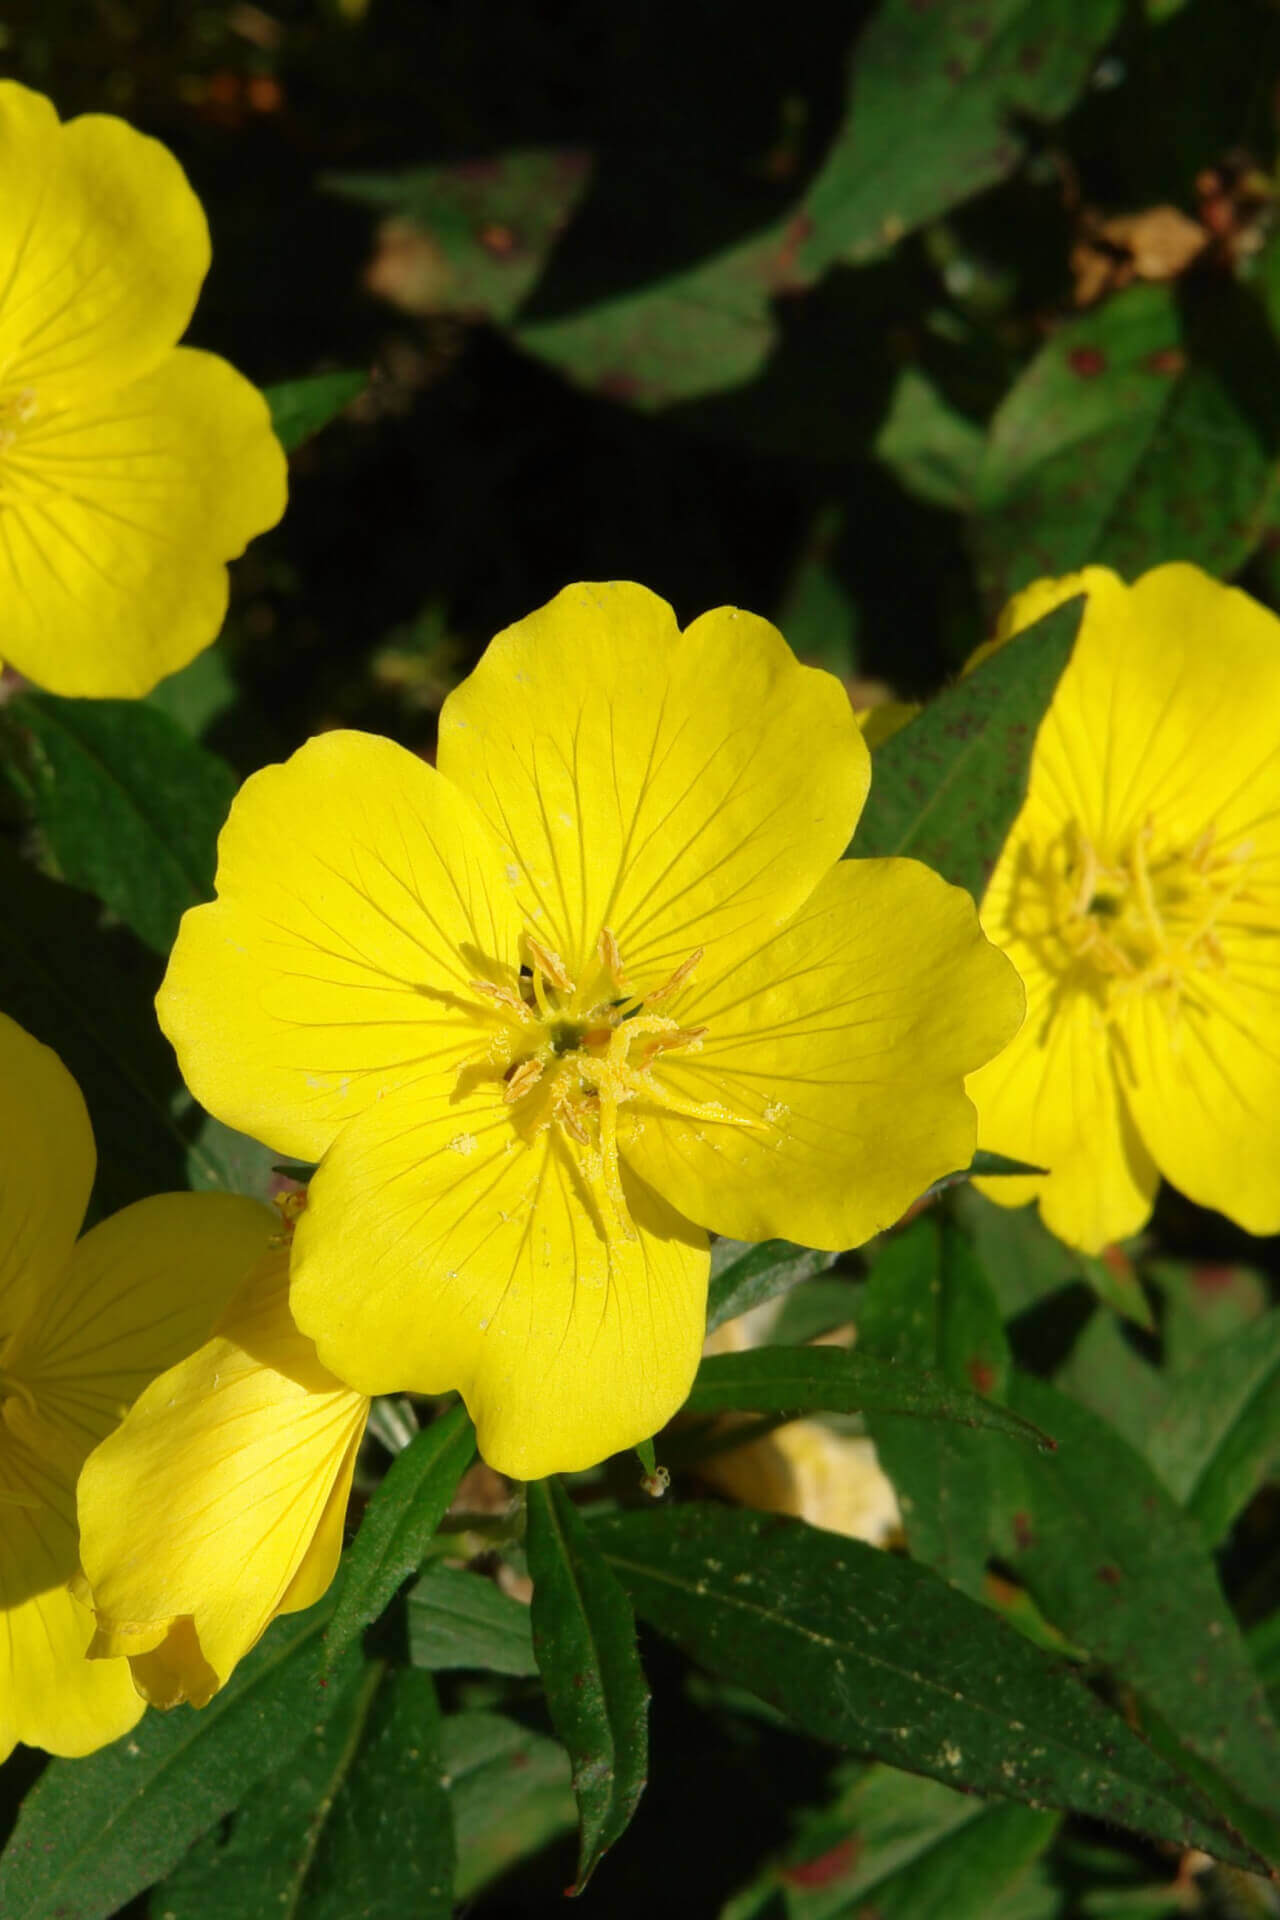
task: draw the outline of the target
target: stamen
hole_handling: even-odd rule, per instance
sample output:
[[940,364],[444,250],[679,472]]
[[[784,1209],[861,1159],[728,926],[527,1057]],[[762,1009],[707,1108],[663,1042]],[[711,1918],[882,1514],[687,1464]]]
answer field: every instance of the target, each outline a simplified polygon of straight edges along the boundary
[[524,1024],[538,1024],[537,1014],[511,987],[480,979],[472,979],[467,983],[472,990],[496,1001],[507,1011],[513,1014]]
[[512,1068],[506,1076],[503,1097],[506,1104],[514,1105],[543,1078],[544,1063],[535,1056],[525,1059]]
[[658,1054],[665,1050],[697,1047],[709,1030],[704,1026],[695,1028],[674,1027],[667,1031],[655,1033],[649,1038],[641,1064],[647,1067]]
[[659,1003],[673,995],[690,977],[704,956],[705,948],[699,947],[680,963],[666,982],[653,992],[646,996],[646,1004],[651,1006]]
[[544,946],[530,935],[526,935],[525,943],[534,965],[535,986],[539,972],[562,993],[571,994],[574,989],[574,983],[568,974],[564,963],[558,954]]
[[601,929],[598,944],[598,954],[605,969],[613,983],[619,990],[625,992],[630,988],[616,938],[611,930],[606,927]]

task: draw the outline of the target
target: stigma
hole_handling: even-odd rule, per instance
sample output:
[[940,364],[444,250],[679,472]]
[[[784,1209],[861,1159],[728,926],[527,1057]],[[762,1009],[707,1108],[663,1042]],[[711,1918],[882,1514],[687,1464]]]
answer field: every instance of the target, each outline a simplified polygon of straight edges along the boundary
[[[571,1151],[597,1212],[604,1237],[636,1238],[623,1186],[619,1156],[619,1120],[622,1109],[637,1102],[691,1119],[750,1126],[759,1124],[730,1112],[720,1103],[688,1100],[655,1071],[658,1062],[699,1051],[708,1028],[681,1022],[671,1007],[696,974],[704,949],[693,950],[659,986],[644,993],[633,988],[616,935],[607,927],[601,930],[591,966],[581,984],[574,980],[561,956],[534,936],[524,935],[519,976],[509,981],[472,980],[471,985],[494,1029],[484,1057],[501,1079],[501,1099],[517,1135],[527,1143],[553,1129]],[[480,1062],[472,1059],[463,1070],[472,1075]]]

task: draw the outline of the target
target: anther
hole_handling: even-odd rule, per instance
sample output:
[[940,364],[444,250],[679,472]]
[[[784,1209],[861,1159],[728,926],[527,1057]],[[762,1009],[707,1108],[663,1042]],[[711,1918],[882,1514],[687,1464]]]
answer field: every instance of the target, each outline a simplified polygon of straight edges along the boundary
[[626,991],[629,985],[616,937],[610,929],[606,927],[601,929],[598,942],[598,954],[612,982],[621,990]]
[[678,990],[690,977],[704,956],[705,948],[699,947],[683,960],[665,983],[653,992],[645,996],[646,1004],[651,1006],[668,998]]
[[529,1057],[514,1066],[506,1074],[503,1097],[507,1104],[514,1105],[541,1080],[544,1070],[543,1063],[535,1057]]
[[509,1012],[514,1013],[524,1024],[536,1024],[537,1016],[524,1000],[510,987],[480,979],[472,979],[468,983],[471,990],[494,1000]]
[[545,947],[531,936],[526,934],[526,946],[536,969],[560,991],[567,994],[572,993],[574,985],[561,958],[552,950]]

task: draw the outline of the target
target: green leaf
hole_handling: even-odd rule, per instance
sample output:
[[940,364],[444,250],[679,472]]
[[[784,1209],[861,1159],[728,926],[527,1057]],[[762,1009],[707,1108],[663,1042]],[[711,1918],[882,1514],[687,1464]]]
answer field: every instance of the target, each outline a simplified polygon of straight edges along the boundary
[[1163,1414],[1148,1435],[1147,1456],[1166,1487],[1197,1521],[1207,1544],[1216,1548],[1269,1472],[1280,1462],[1280,1311],[1279,1307],[1212,1350],[1174,1385]]
[[225,763],[203,748],[164,714],[136,701],[66,699],[28,693],[13,700],[3,712],[3,730],[14,757],[2,759],[11,773],[19,764],[42,846],[58,877],[95,894],[155,951],[168,956],[184,910],[212,897],[217,838],[235,792],[236,777]]
[[171,1110],[179,1085],[174,1059],[155,1022],[154,998],[161,976],[160,962],[124,929],[103,928],[98,905],[89,896],[35,873],[0,840],[0,891],[6,907],[0,918],[0,1009],[57,1052],[85,1095],[99,1152],[93,1210],[106,1213],[146,1194],[183,1187],[188,1144]]
[[529,1485],[526,1552],[534,1589],[532,1603],[533,1643],[553,1723],[570,1756],[582,1832],[575,1890],[581,1893],[602,1856],[626,1830],[646,1784],[648,1764],[647,1717],[649,1695],[637,1651],[634,1616],[624,1591],[602,1559],[559,1480],[546,1480]]
[[503,1593],[483,1575],[433,1563],[406,1596],[410,1657],[415,1665],[435,1670],[473,1668],[514,1675],[530,1675],[536,1672],[529,1607]]
[[806,200],[811,231],[799,255],[804,266],[817,272],[837,260],[865,261],[895,244],[905,233],[1014,172],[1025,150],[1016,125],[1027,118],[1051,120],[1065,113],[1085,83],[1094,59],[1123,17],[1123,0],[973,0],[937,7],[914,0],[884,0],[853,47],[847,114]]
[[999,1618],[916,1563],[778,1516],[691,1502],[669,1512],[614,1514],[595,1523],[594,1537],[645,1619],[715,1674],[753,1690],[806,1732],[962,1789],[1080,1812],[1254,1868],[1259,1862],[1199,1795],[1095,1699],[1075,1674],[1034,1647]]
[[1163,1413],[1169,1396],[1169,1382],[1164,1371],[1151,1364],[1128,1333],[1123,1320],[1110,1312],[1093,1312],[1089,1317],[1064,1364],[1053,1375],[1058,1388],[1108,1421],[1140,1452],[1147,1455],[1150,1430]]
[[1252,1845],[1269,1854],[1280,1840],[1274,1817],[1280,1769],[1280,1735],[1268,1712],[1264,1696],[1194,1520],[1183,1513],[1143,1459],[1104,1421],[1044,1383],[1019,1375],[1010,1402],[1029,1419],[1050,1422],[1061,1444],[1052,1459],[1024,1453],[1013,1463],[1022,1482],[1021,1504],[1010,1514],[1002,1551],[1048,1619],[1113,1673],[1139,1702],[1175,1730],[1187,1768],[1200,1761],[1224,1782],[1238,1803],[1219,1787],[1210,1788]]
[[357,1538],[344,1557],[335,1609],[327,1637],[330,1659],[336,1659],[365,1628],[381,1615],[406,1577],[416,1571],[475,1451],[474,1430],[464,1407],[458,1403],[427,1426],[397,1455],[366,1509]]
[[520,320],[513,335],[522,347],[581,385],[650,410],[745,385],[763,366],[778,338],[772,296],[802,285],[795,266],[799,221],[782,220],[686,269],[560,317]]
[[1156,1323],[1137,1269],[1120,1247],[1108,1247],[1100,1256],[1081,1252],[1077,1255],[1081,1274],[1103,1305],[1147,1333],[1156,1333]]
[[[970,1245],[956,1228],[924,1215],[905,1231],[887,1240],[876,1258],[858,1310],[859,1352],[884,1364],[925,1371],[961,1390],[1002,1399],[1009,1376],[1009,1354],[998,1307]],[[999,1470],[985,1435],[871,1409],[867,1423],[885,1471],[897,1492],[910,1552],[978,1599],[982,1594],[988,1547],[988,1513],[993,1473]]]
[[993,608],[1033,578],[1063,574],[1087,564],[1108,564],[1129,578],[1166,559],[1192,560],[1212,573],[1229,576],[1241,566],[1265,531],[1274,479],[1275,425],[1266,389],[1277,380],[1277,351],[1259,315],[1251,319],[1241,290],[1222,288],[1200,322],[1188,322],[1171,287],[1136,285],[1057,329],[1014,385],[994,416],[977,483],[975,537],[981,587]]
[[948,880],[967,889],[979,900],[1024,797],[1035,734],[1074,643],[1084,603],[1079,597],[1052,611],[941,693],[922,713],[880,747],[876,756],[870,793],[850,851],[856,857],[911,856],[935,867]]
[[512,319],[536,284],[555,244],[587,189],[591,175],[591,155],[581,150],[518,149],[477,161],[383,173],[343,173],[324,176],[323,186],[344,197],[399,217],[419,229],[419,245],[405,247],[399,261],[392,256],[392,278],[373,270],[375,289],[411,311],[425,314],[449,312],[503,322]]
[[690,1414],[718,1414],[731,1411],[794,1416],[818,1411],[904,1414],[920,1421],[954,1422],[1051,1447],[1053,1442],[1035,1427],[1007,1409],[934,1374],[837,1348],[777,1346],[712,1356],[702,1361],[684,1411]]
[[265,397],[270,408],[273,428],[286,453],[291,453],[325,427],[366,390],[370,379],[364,371],[341,371],[321,374],[278,384],[265,390]]
[[907,366],[898,378],[889,410],[874,443],[875,454],[890,469],[908,493],[930,504],[962,512],[970,508],[985,442],[981,429],[953,408],[920,370]]
[[1256,1270],[1241,1265],[1161,1259],[1148,1262],[1144,1271],[1162,1295],[1161,1338],[1165,1369],[1171,1378],[1187,1373],[1217,1345],[1262,1317],[1268,1307],[1270,1290],[1266,1278]]
[[225,1836],[211,1835],[191,1853],[158,1893],[151,1909],[169,1920],[273,1920],[282,1913],[300,1920],[391,1920],[447,1920],[452,1911],[453,1832],[450,1806],[435,1753],[439,1714],[428,1674],[389,1670],[380,1662],[355,1675],[333,1697],[332,1711],[296,1754],[247,1800]]
[[1009,1803],[989,1803],[920,1777],[877,1765],[859,1772],[830,1806],[804,1816],[803,1829],[780,1862],[770,1866],[722,1911],[722,1920],[764,1920],[769,1895],[780,1896],[786,1920],[837,1920],[875,1913],[879,1920],[988,1920],[993,1904],[1043,1850],[1058,1824],[1058,1816]]
[[1078,1258],[1045,1228],[1034,1205],[1014,1209],[1003,1207],[968,1186],[959,1187],[950,1205],[970,1237],[1006,1320],[1015,1317],[1048,1296],[1082,1280]]
[[[207,1707],[148,1714],[131,1734],[86,1759],[53,1761],[30,1792],[0,1862],[0,1911],[7,1920],[105,1920],[138,1891],[164,1876],[190,1845],[289,1759],[307,1737],[325,1703],[322,1636],[330,1608],[322,1605],[278,1621]],[[327,1685],[343,1693],[350,1687],[360,1664],[354,1651],[330,1675]]]
[[575,1825],[575,1803],[570,1787],[570,1762],[559,1743],[495,1713],[467,1712],[445,1717],[440,1729],[439,1748],[453,1811],[457,1859],[454,1896],[464,1902],[513,1863]]
[[779,1239],[753,1244],[724,1239],[712,1243],[706,1332],[797,1285],[831,1269],[838,1255],[805,1249]]

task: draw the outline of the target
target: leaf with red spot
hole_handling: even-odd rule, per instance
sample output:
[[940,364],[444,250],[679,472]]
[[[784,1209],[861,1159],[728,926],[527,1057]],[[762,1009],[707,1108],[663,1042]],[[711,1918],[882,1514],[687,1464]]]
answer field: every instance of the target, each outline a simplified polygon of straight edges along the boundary
[[974,542],[981,586],[992,612],[1028,581],[1096,563],[1110,565],[1129,578],[1167,559],[1191,560],[1213,573],[1229,575],[1243,564],[1268,526],[1280,420],[1270,396],[1280,373],[1280,357],[1263,321],[1241,290],[1226,284],[1176,293],[1167,285],[1133,286],[1057,329],[1019,377],[994,414],[974,486]]

